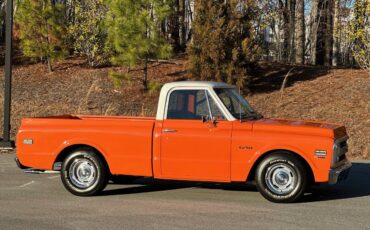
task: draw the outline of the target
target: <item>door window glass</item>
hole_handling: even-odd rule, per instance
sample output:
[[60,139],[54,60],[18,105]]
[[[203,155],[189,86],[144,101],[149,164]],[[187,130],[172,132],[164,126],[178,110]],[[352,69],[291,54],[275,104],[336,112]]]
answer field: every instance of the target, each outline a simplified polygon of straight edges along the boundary
[[191,120],[201,120],[205,117],[209,117],[210,113],[209,109],[208,102],[205,90],[176,90],[171,93],[169,100],[168,106],[167,119]]

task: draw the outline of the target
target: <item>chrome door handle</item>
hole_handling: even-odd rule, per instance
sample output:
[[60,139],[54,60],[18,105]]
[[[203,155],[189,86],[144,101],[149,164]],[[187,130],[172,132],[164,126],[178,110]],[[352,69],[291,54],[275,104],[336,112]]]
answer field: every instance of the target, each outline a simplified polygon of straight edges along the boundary
[[171,129],[165,129],[161,132],[166,133],[172,133],[177,132],[177,130]]

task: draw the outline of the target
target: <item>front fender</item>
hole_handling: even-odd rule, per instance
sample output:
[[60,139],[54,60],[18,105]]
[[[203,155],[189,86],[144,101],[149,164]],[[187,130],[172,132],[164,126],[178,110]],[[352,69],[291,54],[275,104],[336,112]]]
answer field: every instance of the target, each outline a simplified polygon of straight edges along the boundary
[[296,147],[288,145],[268,145],[270,146],[265,146],[254,153],[250,159],[248,163],[248,166],[246,171],[245,178],[248,178],[249,175],[252,170],[252,168],[255,168],[259,162],[260,159],[270,153],[276,151],[287,151],[292,152],[298,155],[304,159],[311,169],[314,175],[315,179],[315,181],[319,181],[323,176],[318,169],[317,165],[316,165],[311,156],[307,153]]

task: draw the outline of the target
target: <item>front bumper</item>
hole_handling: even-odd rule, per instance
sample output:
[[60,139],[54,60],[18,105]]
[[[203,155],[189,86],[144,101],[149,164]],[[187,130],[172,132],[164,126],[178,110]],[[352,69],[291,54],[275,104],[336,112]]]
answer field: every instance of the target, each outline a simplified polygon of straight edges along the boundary
[[352,165],[350,161],[346,161],[344,164],[334,169],[331,169],[329,172],[329,184],[336,184],[341,181],[345,180],[348,176]]

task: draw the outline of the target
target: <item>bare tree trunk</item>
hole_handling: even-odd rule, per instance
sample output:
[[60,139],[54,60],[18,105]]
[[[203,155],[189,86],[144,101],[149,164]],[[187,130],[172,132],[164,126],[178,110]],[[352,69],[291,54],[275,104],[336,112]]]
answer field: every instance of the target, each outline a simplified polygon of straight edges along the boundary
[[298,64],[304,64],[305,60],[305,27],[304,6],[304,0],[297,0],[296,5],[296,13],[295,18],[296,22],[295,31],[295,63]]
[[0,41],[3,42],[5,41],[5,13],[6,1],[4,0],[2,0],[0,4]]
[[312,65],[316,65],[316,60],[317,42],[317,37],[319,22],[319,16],[318,1],[320,0],[312,0],[311,22],[311,32],[310,36],[311,44],[311,55],[310,53],[311,63]]
[[185,23],[186,11],[186,0],[179,0],[179,10],[178,14],[179,19],[180,39],[180,50],[183,51],[185,50],[186,44],[186,27]]
[[332,0],[319,0],[318,3],[319,15],[317,35],[316,54],[316,64],[319,65],[324,65],[328,66],[331,65],[331,61],[332,43],[331,20],[331,13],[329,10],[329,2]]
[[144,91],[147,91],[148,89],[147,79],[148,77],[148,58],[146,58],[145,61],[144,66],[144,70],[143,81]]
[[48,69],[49,72],[53,72],[53,69],[50,57],[47,57],[47,61]]
[[180,43],[180,26],[179,22],[180,6],[180,0],[173,0],[172,2],[173,12],[170,18],[170,29],[172,44],[173,42],[174,51],[177,52],[179,51],[181,46]]
[[284,27],[283,31],[284,35],[284,51],[283,55],[285,63],[293,63],[294,51],[295,24],[295,0],[285,0],[285,6],[283,10],[284,24],[283,28]]
[[[290,29],[291,27],[290,22],[290,18],[289,1],[291,0],[285,0],[285,6],[282,6],[283,20],[284,20],[283,27],[284,44],[283,45],[283,59],[285,63],[289,63],[289,58],[290,48],[289,43],[290,45],[290,35],[291,37]],[[281,3],[280,3],[280,4],[284,5]]]
[[186,27],[187,37],[187,42],[191,41],[192,37],[192,26],[194,18],[194,11],[195,1],[193,0],[186,0],[186,13],[187,23]]
[[332,18],[333,14],[333,0],[329,0],[327,1],[326,12],[326,21],[325,40],[325,54],[324,65],[327,66],[331,66],[332,62],[333,34],[333,22]]
[[295,12],[296,0],[288,0],[289,18],[290,31],[289,44],[289,62],[291,63],[295,62],[293,60],[293,58],[295,55],[295,29],[296,25],[295,18]]
[[340,22],[339,18],[340,16],[339,12],[340,6],[340,0],[334,0],[334,6],[333,25],[333,29],[334,37],[333,35],[334,40],[333,45],[333,56],[332,65],[336,67],[337,65],[338,67],[339,53],[340,45],[339,40],[340,30],[339,32],[340,27],[339,22]]

